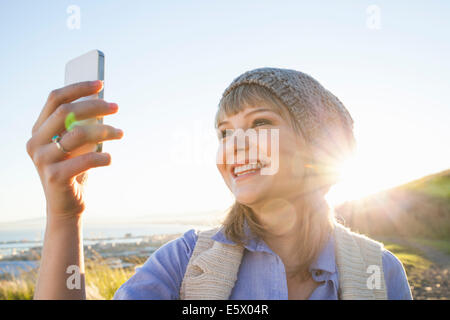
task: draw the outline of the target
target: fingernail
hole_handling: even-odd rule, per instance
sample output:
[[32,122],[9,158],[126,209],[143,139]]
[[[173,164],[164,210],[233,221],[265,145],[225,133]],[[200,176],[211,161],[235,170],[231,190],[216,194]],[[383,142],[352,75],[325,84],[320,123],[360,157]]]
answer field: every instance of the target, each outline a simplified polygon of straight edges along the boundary
[[116,133],[122,135],[123,133],[124,132],[120,129],[117,129],[116,127]]
[[91,82],[92,87],[97,88],[98,88],[99,91],[103,90],[104,86],[104,81],[102,80],[96,80]]
[[118,105],[115,103],[109,103],[109,109],[113,111],[119,110],[118,109]]

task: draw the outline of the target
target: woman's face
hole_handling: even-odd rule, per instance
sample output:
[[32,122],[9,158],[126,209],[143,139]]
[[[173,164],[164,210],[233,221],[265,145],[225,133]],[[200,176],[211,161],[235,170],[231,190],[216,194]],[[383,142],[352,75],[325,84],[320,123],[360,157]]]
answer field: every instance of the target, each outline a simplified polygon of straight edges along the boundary
[[[269,201],[293,199],[302,192],[306,161],[306,145],[303,137],[296,133],[292,127],[285,110],[283,117],[268,103],[260,103],[256,106],[247,106],[241,111],[231,117],[223,116],[218,125],[219,146],[217,154],[217,166],[225,182],[235,197],[237,201],[250,207],[264,205]],[[253,131],[248,129],[254,129],[253,139],[247,137],[243,139],[243,133],[248,135]],[[247,164],[256,164],[256,167],[242,167]],[[236,143],[240,135],[242,144]],[[248,173],[239,171],[246,168]],[[258,168],[263,165],[263,169]]]

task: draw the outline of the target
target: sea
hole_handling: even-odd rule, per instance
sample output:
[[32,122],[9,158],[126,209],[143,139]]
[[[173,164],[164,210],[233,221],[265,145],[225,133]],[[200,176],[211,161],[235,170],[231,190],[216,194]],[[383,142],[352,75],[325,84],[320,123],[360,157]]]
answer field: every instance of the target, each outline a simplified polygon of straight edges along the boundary
[[[165,234],[181,234],[191,229],[197,229],[202,230],[208,228],[203,225],[183,224],[169,223],[171,224],[125,224],[108,224],[87,226],[83,225],[83,245],[92,245],[98,243],[124,243],[135,242],[140,240],[147,236]],[[38,266],[38,261],[1,261],[2,258],[7,258],[16,255],[18,252],[32,248],[42,246],[45,230],[43,227],[34,226],[27,228],[0,228],[0,275],[4,273],[17,274],[22,269],[34,268]]]

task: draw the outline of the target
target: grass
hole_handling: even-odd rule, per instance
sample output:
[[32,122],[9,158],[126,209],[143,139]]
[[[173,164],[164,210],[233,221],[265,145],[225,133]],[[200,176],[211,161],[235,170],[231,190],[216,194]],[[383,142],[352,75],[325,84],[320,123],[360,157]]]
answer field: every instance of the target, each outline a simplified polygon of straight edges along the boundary
[[383,241],[385,248],[393,253],[402,263],[408,275],[415,273],[419,273],[424,271],[428,269],[432,264],[432,262],[426,258],[424,254],[419,250],[415,248],[390,242]]
[[417,238],[413,240],[417,242],[434,248],[435,249],[447,254],[448,255],[450,255],[450,240],[427,239],[425,239],[427,238]]
[[450,199],[450,185],[449,170],[443,172],[433,175],[428,176],[409,183],[403,186],[406,188],[419,191],[430,196],[441,198]]
[[[98,258],[86,261],[85,269],[86,275],[86,290],[88,299],[99,300],[109,300],[113,298],[114,294],[120,286],[128,280],[135,272],[135,267],[131,268],[111,268],[102,257],[96,257]],[[134,258],[133,261],[138,266],[142,261],[142,259]]]
[[124,283],[134,274],[134,270],[119,268],[113,269],[108,266],[104,265],[98,265],[86,270],[86,289],[88,298],[95,300],[109,300],[113,298],[114,294],[120,286]]
[[[88,300],[109,300],[113,298],[114,294],[120,286],[130,278],[135,272],[135,268],[111,268],[102,257],[98,256],[93,259],[86,259],[85,264],[86,292]],[[19,276],[4,276],[0,281],[0,300],[29,300],[33,299],[34,291],[38,273],[38,270],[22,270]],[[133,257],[128,259],[128,261],[134,262],[138,265],[143,262],[142,258]]]
[[22,274],[22,276],[18,278],[14,277],[8,280],[0,280],[0,300],[29,300],[33,299],[34,290],[35,284],[35,276],[28,272]]

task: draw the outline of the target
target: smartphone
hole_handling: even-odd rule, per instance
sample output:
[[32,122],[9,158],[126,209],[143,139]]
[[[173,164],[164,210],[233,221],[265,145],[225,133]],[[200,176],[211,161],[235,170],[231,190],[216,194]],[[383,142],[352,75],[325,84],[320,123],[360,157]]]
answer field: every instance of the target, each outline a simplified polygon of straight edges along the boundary
[[[67,62],[65,68],[65,85],[69,85],[74,83],[86,81],[103,80],[104,82],[104,52],[94,49]],[[72,125],[86,125],[98,123],[103,123],[103,117],[99,117],[81,120],[73,119],[73,117],[66,119],[66,130],[69,131],[74,127]],[[87,144],[75,150],[71,151],[71,155],[75,156],[95,151],[98,152],[102,152],[103,143],[97,143]],[[75,102],[92,99],[104,99],[104,88],[96,94],[76,100]],[[68,123],[72,124],[68,127]]]

